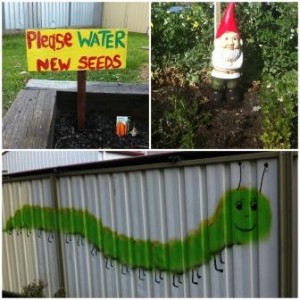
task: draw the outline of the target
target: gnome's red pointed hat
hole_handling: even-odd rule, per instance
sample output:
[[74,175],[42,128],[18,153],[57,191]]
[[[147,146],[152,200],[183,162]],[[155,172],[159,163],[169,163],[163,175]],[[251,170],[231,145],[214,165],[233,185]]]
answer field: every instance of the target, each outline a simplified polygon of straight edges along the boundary
[[236,22],[234,10],[235,10],[235,3],[229,3],[226,8],[224,12],[223,16],[220,23],[216,34],[216,38],[218,38],[222,36],[225,32],[234,32],[238,34],[240,37],[240,33],[238,29],[237,22]]

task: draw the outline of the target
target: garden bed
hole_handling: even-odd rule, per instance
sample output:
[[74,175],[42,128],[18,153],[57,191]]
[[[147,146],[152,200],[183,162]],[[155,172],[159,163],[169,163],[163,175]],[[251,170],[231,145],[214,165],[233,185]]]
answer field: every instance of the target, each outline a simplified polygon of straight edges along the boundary
[[153,148],[183,148],[206,149],[258,149],[263,147],[260,137],[262,133],[262,113],[259,104],[258,92],[255,88],[251,89],[243,94],[242,101],[238,103],[234,103],[222,102],[217,104],[209,102],[209,89],[200,91],[199,89],[189,90],[173,91],[168,88],[161,88],[155,93],[155,86],[152,95],[152,140]]
[[[26,90],[22,90],[5,117],[3,123],[3,144],[5,149],[39,149],[43,148],[94,149],[104,148],[125,149],[149,149],[149,100],[148,85],[105,83],[104,84],[87,82],[86,113],[85,126],[82,130],[77,129],[77,104],[76,82],[70,82],[39,80],[30,80],[26,86]],[[118,137],[115,132],[116,116],[131,116],[131,122],[130,133],[123,137]]]
[[126,149],[145,149],[149,148],[149,134],[148,123],[142,120],[135,120],[134,125],[137,129],[137,134],[133,133],[123,137],[118,137],[115,132],[116,122],[116,118],[114,115],[110,115],[95,113],[89,114],[86,118],[84,129],[76,129],[76,119],[73,115],[65,113],[61,113],[57,116],[54,131],[54,137],[53,148],[58,149],[107,149],[111,148]]
[[[76,92],[57,92],[57,115],[55,124],[54,135],[53,148],[60,149],[107,149],[111,148],[116,149],[145,149],[149,148],[148,101],[148,95],[130,95],[90,93],[87,94],[87,110],[86,114],[85,125],[83,129],[77,129],[76,104]],[[123,138],[116,135],[116,116],[131,116],[130,132],[135,126],[137,134],[129,134]]]

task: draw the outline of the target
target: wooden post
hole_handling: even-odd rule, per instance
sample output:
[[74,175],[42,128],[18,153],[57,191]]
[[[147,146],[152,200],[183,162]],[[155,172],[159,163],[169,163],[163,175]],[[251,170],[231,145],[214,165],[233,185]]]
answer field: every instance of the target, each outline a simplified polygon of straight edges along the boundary
[[215,21],[214,28],[215,35],[216,37],[217,30],[221,20],[221,3],[219,2],[215,2],[214,9],[215,9],[214,14],[214,23]]
[[78,129],[82,129],[84,127],[86,110],[86,71],[77,71],[77,125]]

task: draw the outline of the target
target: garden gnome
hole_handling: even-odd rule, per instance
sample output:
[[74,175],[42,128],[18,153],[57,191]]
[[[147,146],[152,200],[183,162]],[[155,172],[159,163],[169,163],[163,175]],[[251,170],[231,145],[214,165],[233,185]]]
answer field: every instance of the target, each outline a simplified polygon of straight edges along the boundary
[[238,80],[241,76],[240,71],[243,61],[243,54],[241,48],[242,42],[235,18],[234,10],[235,8],[235,3],[229,3],[225,10],[221,21],[217,31],[214,43],[214,49],[212,55],[212,60],[213,70],[211,74],[212,78],[212,101],[222,101],[224,90],[226,94],[226,100],[234,102],[239,101],[238,84]]

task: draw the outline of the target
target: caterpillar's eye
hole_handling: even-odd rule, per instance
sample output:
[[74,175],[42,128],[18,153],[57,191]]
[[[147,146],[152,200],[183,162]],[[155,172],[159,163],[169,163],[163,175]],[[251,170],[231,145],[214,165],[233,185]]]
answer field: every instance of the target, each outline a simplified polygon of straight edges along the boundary
[[238,210],[241,210],[243,207],[243,203],[241,201],[237,201],[235,205]]
[[252,201],[250,205],[251,209],[251,210],[256,211],[257,209],[257,201]]

